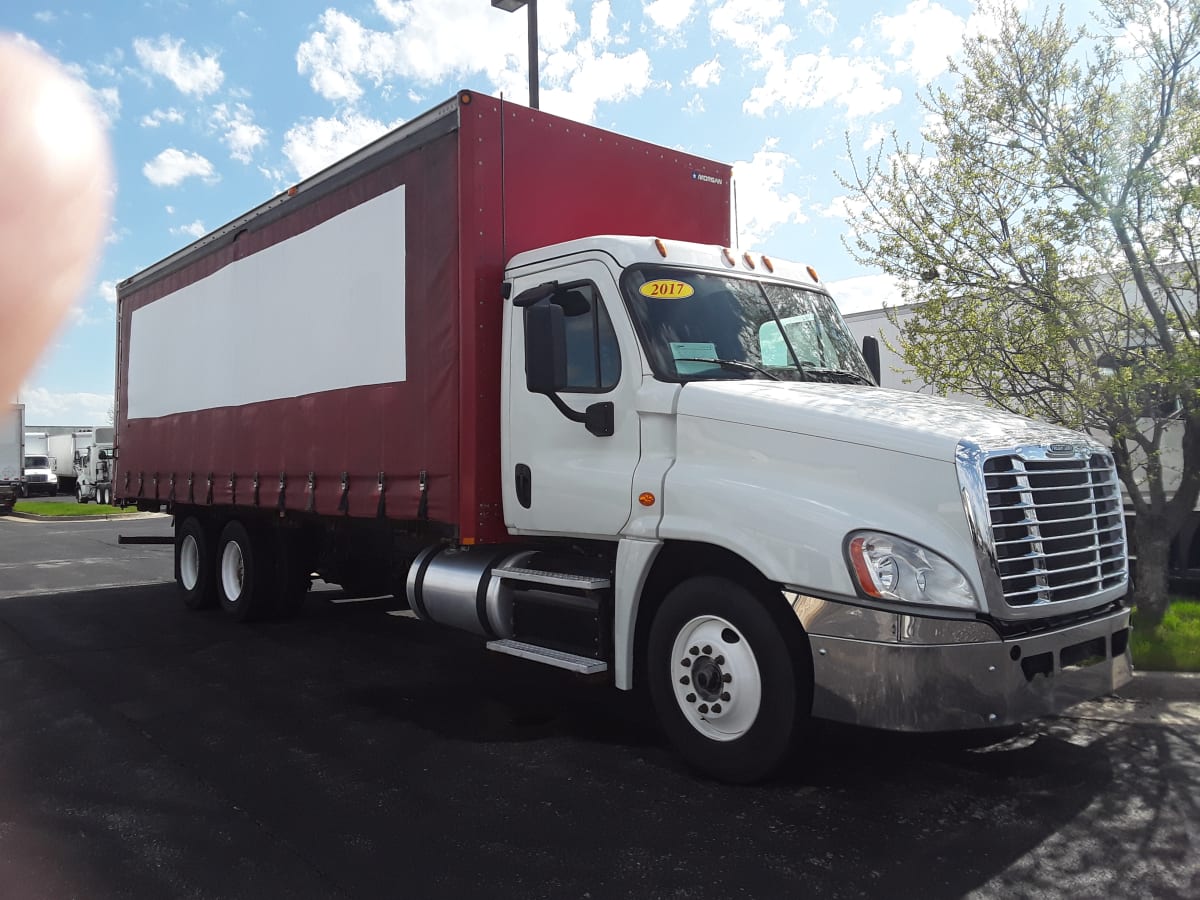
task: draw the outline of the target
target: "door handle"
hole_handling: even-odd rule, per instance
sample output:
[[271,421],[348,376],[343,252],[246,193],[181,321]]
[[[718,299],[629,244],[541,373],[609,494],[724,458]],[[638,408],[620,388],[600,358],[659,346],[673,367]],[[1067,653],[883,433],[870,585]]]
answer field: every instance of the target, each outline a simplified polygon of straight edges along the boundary
[[528,465],[521,463],[515,466],[515,488],[518,501],[523,508],[530,509],[532,500],[532,474]]

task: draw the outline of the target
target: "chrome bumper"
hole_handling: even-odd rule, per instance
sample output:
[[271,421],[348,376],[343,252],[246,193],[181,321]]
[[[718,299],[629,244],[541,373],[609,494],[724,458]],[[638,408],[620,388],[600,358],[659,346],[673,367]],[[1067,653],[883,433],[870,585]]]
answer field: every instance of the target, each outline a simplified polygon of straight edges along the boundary
[[[890,641],[880,633],[866,637],[810,633],[814,674],[813,717],[890,730],[928,732],[972,729],[1008,725],[1062,712],[1079,702],[1112,692],[1132,680],[1132,665],[1128,648],[1129,610],[1121,610],[1104,617],[1050,632],[1005,640],[983,623],[962,623],[968,627],[955,629],[950,623],[899,615]],[[934,636],[950,637],[950,642],[931,642]],[[874,618],[892,616],[859,610]]]

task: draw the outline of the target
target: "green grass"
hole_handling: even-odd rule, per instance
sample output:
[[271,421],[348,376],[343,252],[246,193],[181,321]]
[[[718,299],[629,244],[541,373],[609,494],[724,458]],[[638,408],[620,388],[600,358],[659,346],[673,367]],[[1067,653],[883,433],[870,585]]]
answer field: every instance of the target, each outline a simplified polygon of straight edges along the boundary
[[1200,600],[1173,598],[1161,624],[1153,629],[1138,629],[1134,610],[1134,628],[1131,640],[1131,649],[1135,669],[1154,671],[1200,672]]
[[81,504],[77,503],[27,500],[18,500],[14,507],[15,512],[51,517],[82,516],[101,516],[119,514],[124,513],[122,509],[109,505],[98,505],[94,503]]

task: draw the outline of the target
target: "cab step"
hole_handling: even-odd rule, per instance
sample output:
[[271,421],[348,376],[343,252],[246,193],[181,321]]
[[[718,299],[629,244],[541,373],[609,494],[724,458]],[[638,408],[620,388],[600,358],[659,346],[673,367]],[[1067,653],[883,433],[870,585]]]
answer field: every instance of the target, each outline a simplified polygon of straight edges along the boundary
[[607,578],[542,570],[514,566],[493,568],[492,574],[505,580],[561,587],[584,591],[604,590],[611,587],[611,580]]
[[486,646],[491,650],[587,675],[597,674],[606,671],[608,666],[605,661],[569,653],[512,639],[489,641]]

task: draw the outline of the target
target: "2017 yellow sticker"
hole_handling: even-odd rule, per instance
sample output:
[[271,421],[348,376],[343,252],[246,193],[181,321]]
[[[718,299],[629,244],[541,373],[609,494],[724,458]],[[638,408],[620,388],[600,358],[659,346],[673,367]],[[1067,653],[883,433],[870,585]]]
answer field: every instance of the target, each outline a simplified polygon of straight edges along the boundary
[[694,294],[694,288],[688,283],[672,279],[658,279],[649,281],[640,286],[639,291],[643,296],[656,299],[682,299],[690,297]]

